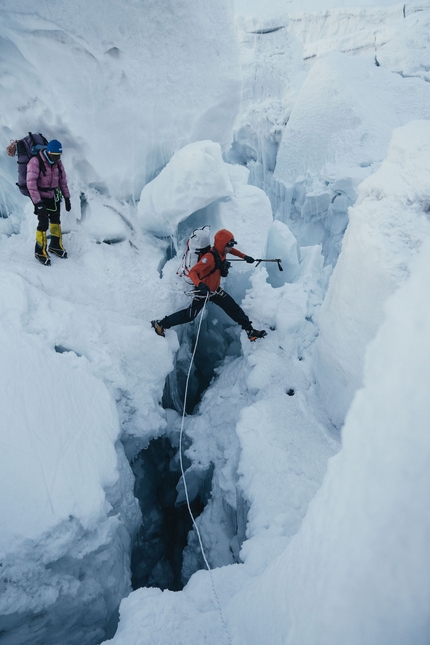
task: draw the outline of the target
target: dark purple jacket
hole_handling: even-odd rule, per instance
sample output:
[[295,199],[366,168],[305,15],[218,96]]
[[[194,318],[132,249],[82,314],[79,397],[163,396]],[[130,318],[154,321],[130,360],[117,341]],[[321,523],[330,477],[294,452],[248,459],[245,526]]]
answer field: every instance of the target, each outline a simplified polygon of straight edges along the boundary
[[[61,160],[51,165],[47,160],[43,152],[44,151],[40,151],[37,156],[31,158],[27,165],[27,187],[34,205],[44,199],[53,199],[55,188],[60,188],[65,198],[70,198],[70,193],[68,188],[66,174]],[[45,174],[42,170],[42,163],[44,168]]]

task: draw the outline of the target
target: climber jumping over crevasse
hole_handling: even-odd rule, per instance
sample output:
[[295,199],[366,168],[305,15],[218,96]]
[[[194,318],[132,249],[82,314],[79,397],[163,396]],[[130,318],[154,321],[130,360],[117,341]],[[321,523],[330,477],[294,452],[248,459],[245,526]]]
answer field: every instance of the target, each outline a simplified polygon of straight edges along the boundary
[[254,263],[255,259],[234,248],[237,243],[232,233],[226,229],[222,229],[215,234],[213,247],[189,270],[188,277],[194,285],[193,299],[189,307],[167,316],[160,320],[154,320],[150,323],[158,335],[165,336],[165,330],[177,325],[192,322],[208,301],[212,302],[223,309],[227,315],[240,325],[246,332],[250,342],[266,336],[266,331],[253,329],[250,319],[230,295],[220,288],[221,278],[227,276],[230,265],[226,258],[227,252],[242,259],[248,263]]

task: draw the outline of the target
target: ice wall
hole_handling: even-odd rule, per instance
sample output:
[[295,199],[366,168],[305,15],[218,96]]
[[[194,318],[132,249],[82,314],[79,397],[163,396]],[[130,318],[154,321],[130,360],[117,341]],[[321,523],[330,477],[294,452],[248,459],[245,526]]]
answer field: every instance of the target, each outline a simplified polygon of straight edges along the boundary
[[233,641],[252,645],[264,642],[293,645],[318,645],[322,643],[361,645],[402,644],[425,645],[428,641],[430,618],[430,570],[428,552],[430,525],[427,511],[430,467],[430,445],[428,429],[429,408],[428,385],[429,380],[430,324],[427,294],[430,277],[430,245],[428,239],[410,266],[411,273],[404,286],[386,301],[385,320],[368,348],[363,387],[357,394],[348,414],[343,431],[343,448],[331,461],[323,485],[311,504],[300,531],[280,558],[274,561],[259,581],[254,581],[234,599],[229,614],[236,627],[232,635]]
[[301,44],[288,30],[288,19],[284,18],[279,22],[237,21],[240,41],[241,61],[243,84],[241,110],[235,124],[234,138],[230,155],[233,160],[246,164],[251,171],[249,182],[267,191],[275,168],[278,146],[281,140],[283,130],[306,73],[303,68],[303,56]]
[[300,245],[322,242],[327,262],[335,263],[348,219],[347,208],[354,203],[358,185],[384,158],[393,128],[414,118],[429,118],[430,86],[417,79],[405,79],[376,65],[368,58],[352,58],[339,53],[330,53],[318,59],[310,71],[298,97],[283,135],[278,154],[272,187],[275,196],[273,200],[276,217],[288,224],[298,238]]
[[[234,30],[230,3],[226,0],[161,4],[153,0],[142,4],[127,0],[113,0],[106,11],[105,3],[80,0],[65,5],[42,0],[31,13],[25,0],[4,1],[1,8],[2,66],[5,73],[0,88],[2,107],[2,148],[13,138],[24,136],[28,130],[41,131],[62,141],[69,170],[73,166],[73,180],[77,188],[91,182],[104,182],[115,196],[138,198],[143,185],[163,167],[175,150],[192,141],[210,139],[225,147],[230,142],[232,125],[238,108],[240,85],[236,36]],[[9,181],[14,185],[13,171]]]
[[[234,0],[235,12],[240,15],[252,17],[259,17],[266,18],[281,15],[292,12],[314,12],[319,10],[336,9],[350,6],[351,3],[343,0],[270,0],[262,4],[259,0]],[[354,6],[361,7],[368,7],[376,4],[374,0],[354,0]],[[396,4],[393,0],[378,0],[378,6],[388,6]]]
[[[387,3],[379,2],[365,5],[355,1],[352,6],[328,8],[330,7],[318,8],[313,14],[304,14],[301,9],[297,8],[298,13],[289,13],[289,29],[303,44],[305,60],[310,62],[330,51],[338,51],[353,56],[372,55],[381,63],[380,54],[387,44],[390,49],[395,41],[399,60],[402,66],[407,62],[400,42],[411,27],[415,32],[417,21],[425,24],[429,18],[415,15],[423,11],[425,5],[417,3]],[[388,59],[384,58],[382,65],[391,68]],[[409,56],[413,53],[414,46],[409,42],[412,46]]]
[[244,80],[243,110],[236,122],[232,156],[250,168],[250,182],[265,189],[271,200],[276,218],[287,224],[302,246],[322,243],[326,263],[336,264],[348,218],[348,209],[356,201],[358,184],[379,166],[385,155],[392,129],[413,119],[429,118],[429,85],[418,80],[427,80],[427,58],[426,39],[419,40],[419,34],[427,32],[430,15],[422,5],[409,5],[405,11],[401,5],[383,7],[349,8],[337,7],[306,13],[291,13],[291,7],[270,17],[238,19]]
[[385,160],[379,170],[360,185],[357,203],[350,211],[350,220],[338,264],[335,269],[319,317],[320,335],[315,345],[314,369],[327,410],[335,424],[341,425],[355,392],[362,385],[364,354],[367,346],[382,322],[385,301],[408,276],[410,262],[430,233],[428,184],[427,177],[430,170],[430,121],[417,121],[395,130]]

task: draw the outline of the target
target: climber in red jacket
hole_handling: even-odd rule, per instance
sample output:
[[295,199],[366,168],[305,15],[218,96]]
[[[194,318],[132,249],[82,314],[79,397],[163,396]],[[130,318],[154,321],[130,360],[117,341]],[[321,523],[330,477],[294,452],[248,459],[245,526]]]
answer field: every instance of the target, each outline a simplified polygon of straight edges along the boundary
[[174,326],[192,321],[201,310],[207,300],[221,307],[227,315],[240,325],[246,332],[251,341],[264,337],[267,332],[254,329],[250,320],[246,314],[230,295],[220,288],[221,277],[226,277],[230,264],[226,258],[227,252],[242,259],[249,263],[256,262],[253,258],[234,248],[237,243],[232,233],[226,229],[222,229],[215,234],[213,247],[190,269],[188,276],[195,286],[194,297],[190,306],[160,320],[155,320],[150,323],[158,335],[165,336],[164,331]]

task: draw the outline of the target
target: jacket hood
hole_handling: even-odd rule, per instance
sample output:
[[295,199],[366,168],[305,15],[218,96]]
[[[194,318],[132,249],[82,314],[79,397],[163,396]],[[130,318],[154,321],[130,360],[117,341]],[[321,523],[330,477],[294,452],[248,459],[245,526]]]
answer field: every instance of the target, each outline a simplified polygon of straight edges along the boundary
[[224,255],[225,247],[228,242],[234,239],[234,235],[226,229],[221,229],[215,234],[214,239],[214,246],[220,255]]

